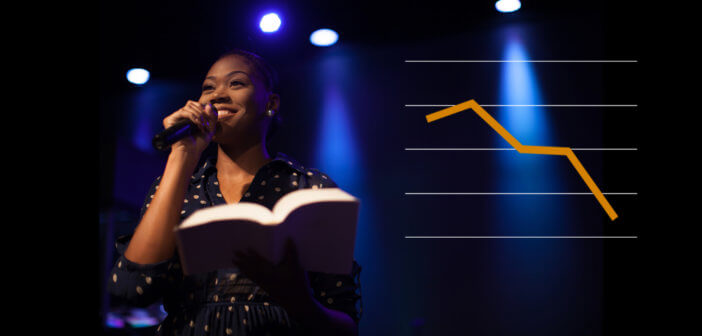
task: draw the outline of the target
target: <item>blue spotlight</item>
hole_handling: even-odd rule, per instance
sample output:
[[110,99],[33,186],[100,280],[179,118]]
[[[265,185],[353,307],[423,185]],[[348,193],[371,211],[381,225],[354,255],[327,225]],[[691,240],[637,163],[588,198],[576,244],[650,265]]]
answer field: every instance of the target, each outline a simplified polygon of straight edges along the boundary
[[521,4],[519,0],[500,0],[495,3],[495,8],[500,12],[504,13],[508,13],[516,11],[521,8]]
[[141,68],[134,68],[127,71],[127,72],[126,76],[128,81],[131,83],[138,85],[142,85],[149,81],[150,76],[150,72],[145,69]]
[[282,22],[279,16],[275,13],[270,13],[263,16],[261,20],[259,25],[261,30],[266,33],[272,33],[277,31],[280,27]]
[[317,91],[321,93],[321,101],[320,120],[317,150],[317,160],[319,168],[331,175],[337,184],[346,190],[358,190],[360,177],[360,159],[358,145],[357,132],[353,124],[354,118],[352,111],[352,101],[347,93],[353,84],[353,76],[349,71],[352,58],[343,54],[338,53],[334,55],[329,55],[321,61],[317,72],[319,77]]
[[326,46],[330,46],[334,44],[338,41],[338,34],[333,30],[324,28],[326,29],[319,29],[313,32],[310,36],[310,41],[313,45],[322,47]]

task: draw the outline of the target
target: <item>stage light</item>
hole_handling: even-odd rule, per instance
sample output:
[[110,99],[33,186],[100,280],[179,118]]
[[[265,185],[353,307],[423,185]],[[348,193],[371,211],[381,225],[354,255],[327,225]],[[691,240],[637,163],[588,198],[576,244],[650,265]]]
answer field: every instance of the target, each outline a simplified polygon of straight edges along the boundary
[[145,69],[141,68],[134,68],[127,71],[127,72],[126,76],[128,81],[131,83],[138,85],[142,85],[149,81],[150,76],[150,72]]
[[314,45],[322,47],[325,46],[330,46],[334,44],[338,41],[338,34],[334,31],[330,29],[320,29],[313,32],[310,36],[310,42]]
[[139,308],[133,308],[131,311],[131,315],[126,317],[127,323],[133,328],[138,328],[149,327],[154,326],[159,324],[160,322],[156,317],[152,316],[148,310]]
[[282,22],[279,16],[275,13],[270,13],[263,16],[261,20],[259,25],[261,30],[266,33],[270,33],[275,32],[280,28]]
[[105,322],[107,327],[112,328],[124,328],[125,326],[125,322],[121,319],[119,315],[112,312],[108,312],[106,318]]
[[516,11],[521,8],[521,4],[519,0],[500,0],[495,3],[495,8],[500,12],[504,13],[508,13]]

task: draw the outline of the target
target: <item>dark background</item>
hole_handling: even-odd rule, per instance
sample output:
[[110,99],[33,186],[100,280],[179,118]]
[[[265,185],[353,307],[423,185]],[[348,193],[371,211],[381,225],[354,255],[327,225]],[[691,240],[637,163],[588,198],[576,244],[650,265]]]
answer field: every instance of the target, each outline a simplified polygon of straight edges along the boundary
[[[508,147],[507,143],[474,114],[465,112],[428,125],[423,116],[440,108],[411,108],[405,104],[455,104],[474,98],[479,104],[508,104],[509,68],[500,63],[405,64],[405,60],[430,59],[505,60],[507,47],[514,41],[533,60],[634,60],[638,63],[532,63],[525,66],[535,87],[528,91],[542,104],[640,104],[635,108],[599,107],[569,108],[547,107],[524,112],[485,108],[524,144],[578,147],[636,147],[638,151],[580,151],[575,153],[603,192],[641,192],[636,168],[648,149],[642,142],[637,114],[644,109],[639,91],[645,59],[640,46],[641,13],[632,2],[603,2],[523,1],[521,10],[505,15],[494,10],[494,0],[459,4],[451,2],[390,2],[140,1],[100,1],[99,44],[99,224],[99,281],[101,325],[108,312],[127,316],[131,311],[109,299],[103,288],[115,256],[113,239],[136,228],[139,207],[153,178],[161,174],[166,156],[150,148],[150,137],[162,128],[161,120],[189,99],[197,99],[202,78],[218,55],[234,46],[256,52],[275,65],[279,73],[283,126],[268,145],[269,153],[282,152],[330,174],[341,187],[362,199],[355,258],[362,266],[363,313],[360,335],[434,335],[457,334],[498,335],[593,335],[629,333],[639,323],[644,303],[638,294],[637,280],[642,276],[640,239],[406,239],[409,235],[640,235],[638,196],[607,197],[621,218],[611,222],[593,196],[407,196],[404,192],[589,192],[565,157],[521,155],[515,152],[407,151],[408,147]],[[340,42],[326,49],[308,43],[309,32],[326,26],[340,33]],[[278,11],[284,22],[279,34],[265,35],[258,30],[258,18],[268,10]],[[135,66],[151,70],[151,81],[140,87],[126,82],[125,72]],[[511,113],[530,113],[538,124],[522,133],[509,126]],[[151,333],[147,327],[139,330],[104,328],[112,334]]]

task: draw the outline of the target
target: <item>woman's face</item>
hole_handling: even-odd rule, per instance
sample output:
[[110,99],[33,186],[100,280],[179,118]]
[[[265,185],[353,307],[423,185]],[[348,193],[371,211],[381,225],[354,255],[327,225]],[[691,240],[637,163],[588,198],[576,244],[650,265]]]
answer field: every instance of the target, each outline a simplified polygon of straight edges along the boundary
[[201,104],[213,103],[218,112],[218,121],[213,141],[221,144],[226,143],[249,143],[254,140],[263,141],[269,121],[264,114],[266,109],[273,109],[277,112],[277,95],[268,93],[262,81],[255,72],[255,68],[248,63],[246,59],[240,56],[233,55],[224,57],[212,65],[203,82],[201,96],[199,100]]

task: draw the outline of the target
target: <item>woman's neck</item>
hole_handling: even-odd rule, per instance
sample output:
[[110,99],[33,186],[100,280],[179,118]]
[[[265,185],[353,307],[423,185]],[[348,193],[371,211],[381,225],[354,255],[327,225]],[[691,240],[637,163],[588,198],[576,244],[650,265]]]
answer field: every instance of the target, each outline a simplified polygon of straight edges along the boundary
[[218,149],[216,166],[218,179],[238,180],[247,179],[255,175],[260,168],[272,160],[269,155],[263,143],[259,143],[252,146],[245,148],[220,144],[218,145]]

